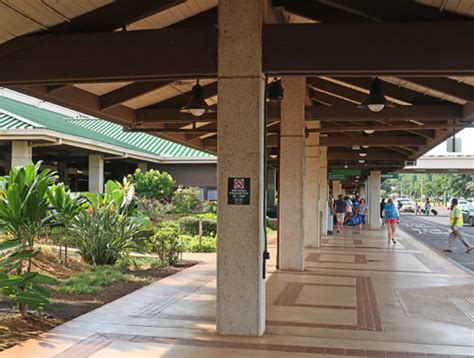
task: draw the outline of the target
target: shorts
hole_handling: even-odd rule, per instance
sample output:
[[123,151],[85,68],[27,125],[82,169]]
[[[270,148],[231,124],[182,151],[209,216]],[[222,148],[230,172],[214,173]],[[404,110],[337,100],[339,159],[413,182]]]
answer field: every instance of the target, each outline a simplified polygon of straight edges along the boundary
[[386,224],[389,224],[398,223],[398,219],[397,218],[393,218],[391,219],[385,219]]
[[336,213],[337,221],[339,222],[343,222],[344,220],[345,214],[343,213]]

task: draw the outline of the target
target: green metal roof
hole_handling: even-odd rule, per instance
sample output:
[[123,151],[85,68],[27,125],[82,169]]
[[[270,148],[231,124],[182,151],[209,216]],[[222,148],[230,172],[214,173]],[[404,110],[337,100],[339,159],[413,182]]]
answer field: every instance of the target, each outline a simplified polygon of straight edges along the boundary
[[11,99],[4,97],[0,97],[0,129],[48,129],[57,132],[84,138],[144,153],[163,157],[186,158],[212,158],[213,156],[207,153],[148,134],[140,132],[124,132],[122,126],[105,120],[93,118],[66,118],[64,115]]

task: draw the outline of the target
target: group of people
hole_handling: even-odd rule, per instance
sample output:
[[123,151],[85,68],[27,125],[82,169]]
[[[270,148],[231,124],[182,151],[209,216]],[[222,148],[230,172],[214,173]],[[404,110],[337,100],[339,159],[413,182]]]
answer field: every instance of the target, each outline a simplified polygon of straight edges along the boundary
[[368,214],[368,207],[364,198],[361,198],[357,195],[352,199],[347,196],[345,197],[341,194],[339,194],[332,207],[333,214],[335,215],[337,225],[336,229],[338,233],[341,232],[343,225],[347,223],[351,223],[354,225],[359,225],[359,229],[362,229],[362,227],[366,222]]
[[[337,200],[329,202],[329,206],[332,213],[336,218],[337,227],[336,229],[339,234],[342,230],[344,224],[348,223],[355,218],[357,218],[356,225],[359,225],[360,231],[367,220],[368,214],[368,207],[364,198],[361,198],[357,195],[353,198],[339,194]],[[453,252],[453,245],[456,238],[460,240],[466,248],[466,253],[471,252],[474,248],[466,239],[462,233],[463,221],[463,215],[461,210],[458,206],[458,200],[454,197],[451,202],[450,213],[450,232],[448,238],[448,246],[444,251],[449,253]],[[380,215],[383,225],[387,226],[388,243],[397,244],[395,236],[400,217],[399,209],[392,198],[387,199],[389,200],[382,199],[380,206]],[[429,212],[432,206],[427,198],[425,206],[425,211]]]
[[423,210],[421,206],[417,201],[415,208],[415,215],[425,215],[429,216],[431,211],[432,211],[432,206],[430,201],[429,198],[427,198],[424,205],[424,209]]

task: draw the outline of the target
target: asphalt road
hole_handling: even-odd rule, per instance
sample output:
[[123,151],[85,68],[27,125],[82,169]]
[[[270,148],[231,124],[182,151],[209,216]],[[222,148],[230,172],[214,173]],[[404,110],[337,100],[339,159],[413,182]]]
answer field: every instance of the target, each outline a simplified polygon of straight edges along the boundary
[[[401,213],[400,228],[414,237],[435,249],[443,255],[469,270],[474,274],[474,250],[468,254],[464,253],[465,248],[459,240],[455,241],[453,253],[446,253],[441,250],[447,248],[449,228],[449,222],[448,211],[440,211],[439,216],[416,216],[411,213]],[[474,245],[474,227],[465,225],[463,229],[464,235],[471,244]]]

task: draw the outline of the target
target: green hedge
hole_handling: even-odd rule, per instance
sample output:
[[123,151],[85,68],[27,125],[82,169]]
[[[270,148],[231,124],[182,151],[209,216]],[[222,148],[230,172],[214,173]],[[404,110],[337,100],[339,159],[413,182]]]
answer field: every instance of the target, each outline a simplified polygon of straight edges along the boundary
[[179,219],[179,228],[182,233],[193,236],[199,235],[199,220],[202,220],[203,236],[215,236],[217,232],[217,220],[212,218],[203,218],[201,219],[197,217],[190,216]]
[[209,253],[216,252],[216,237],[194,237],[186,235],[180,235],[179,238],[183,245],[183,252],[204,253]]

